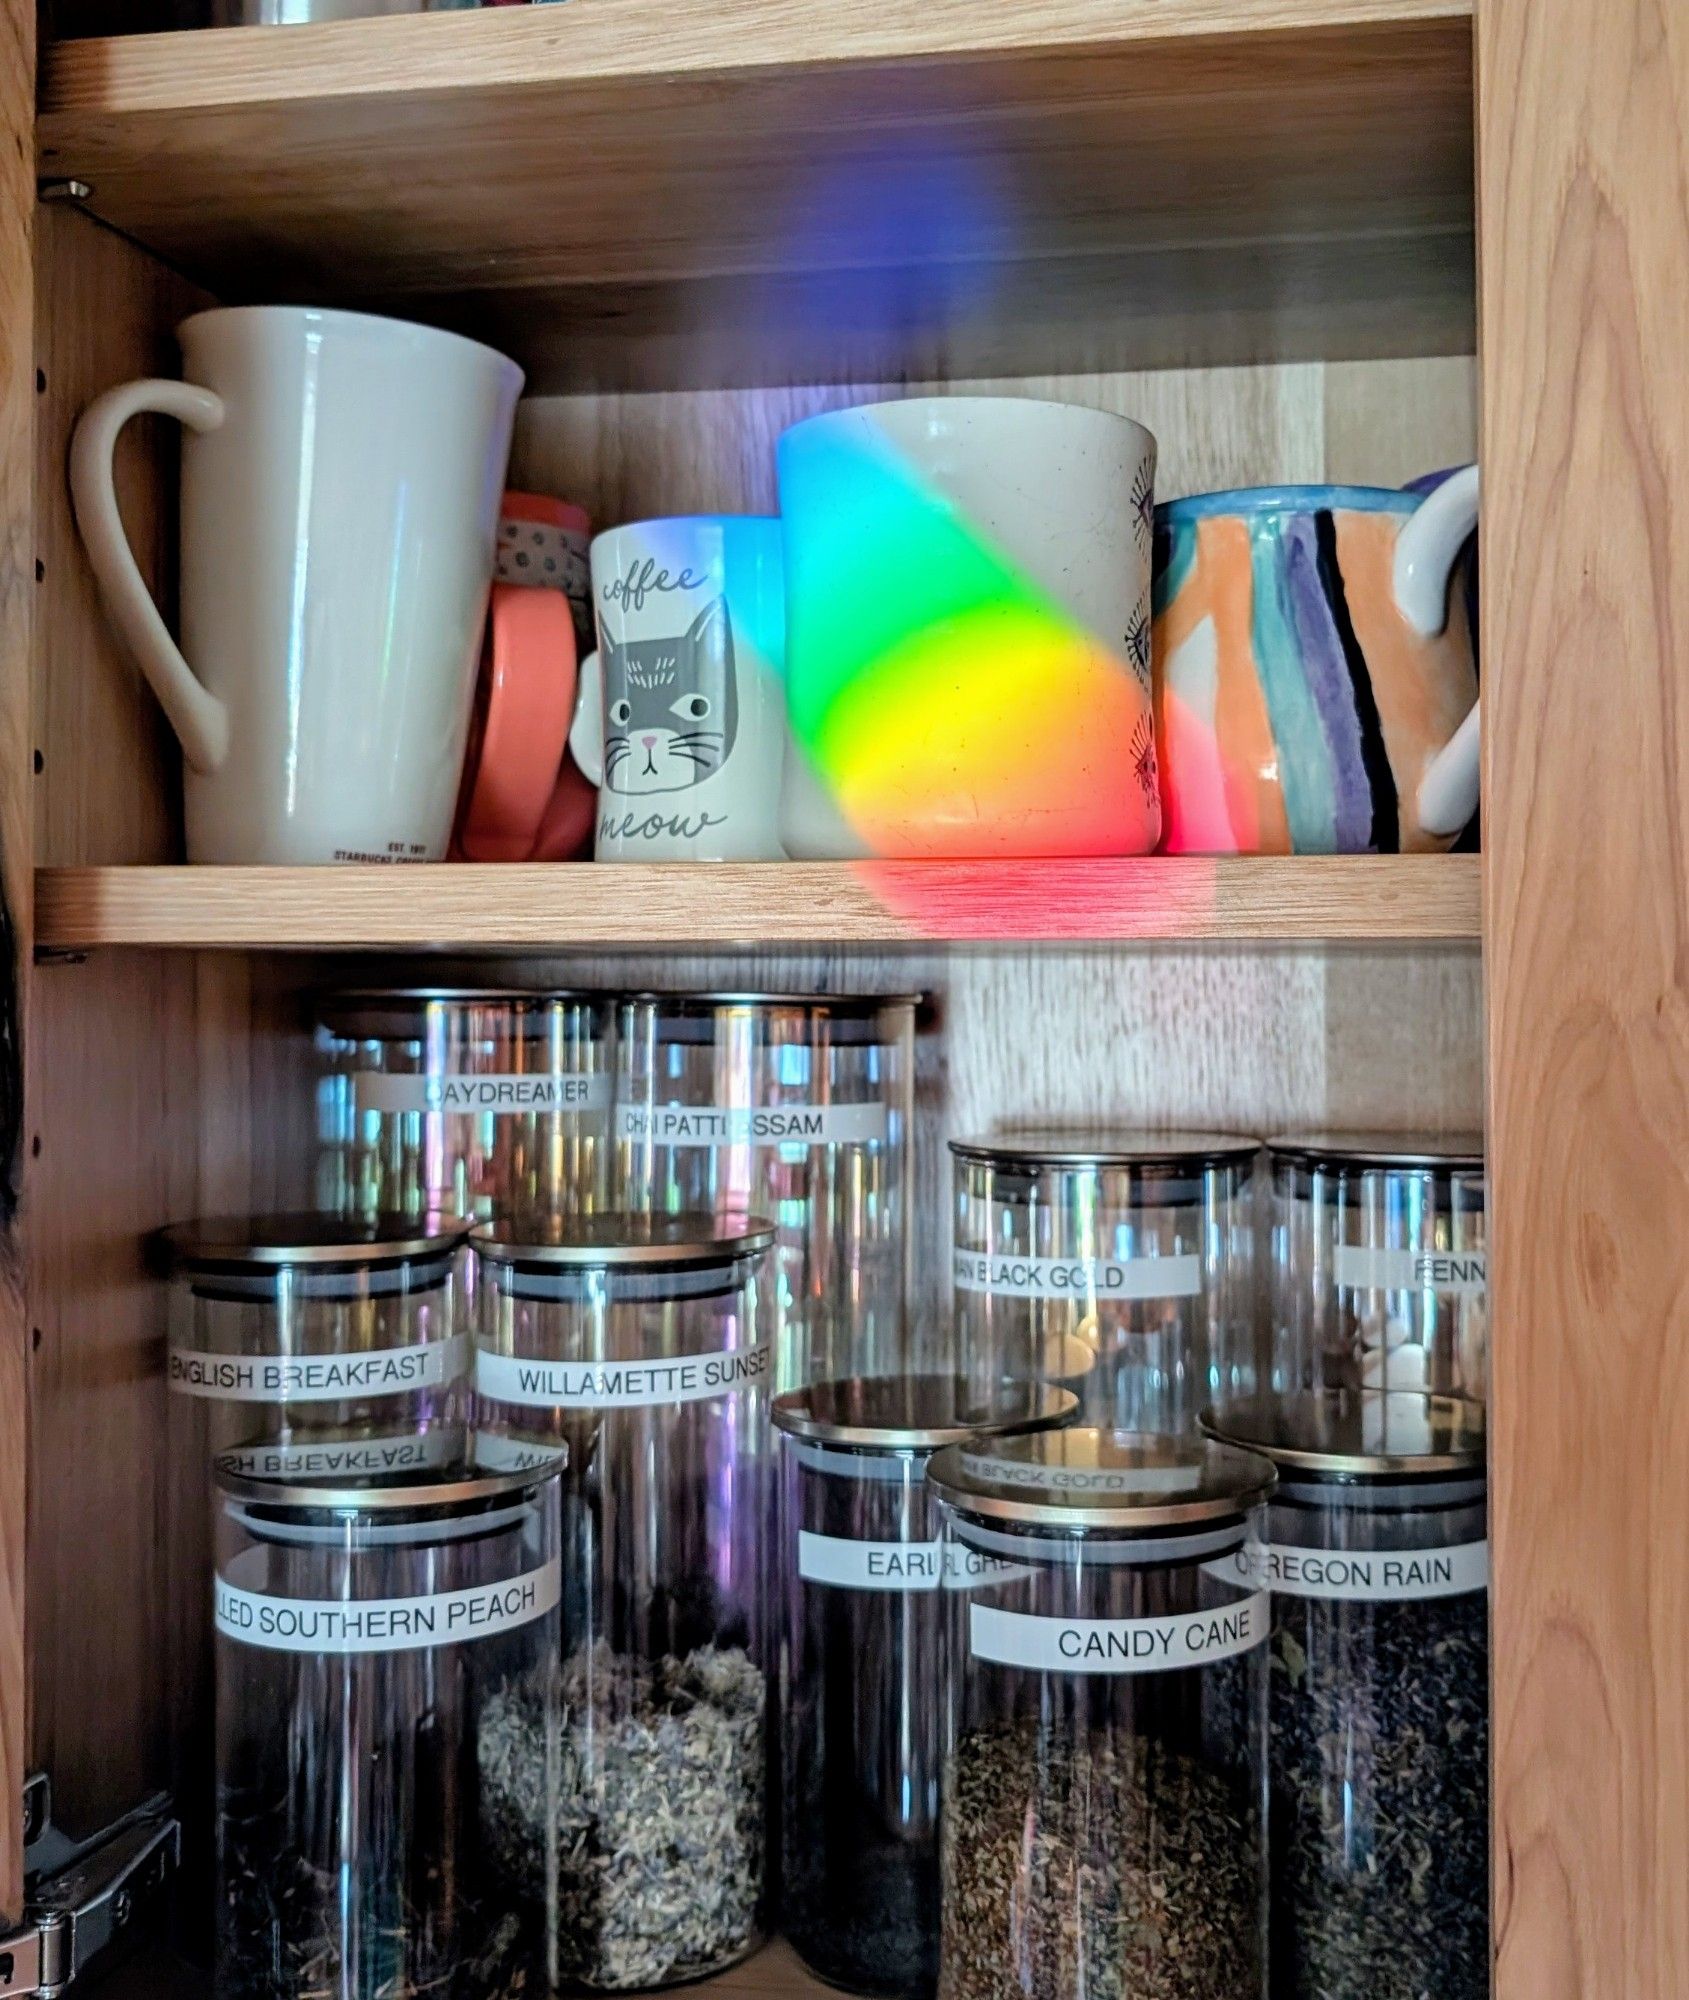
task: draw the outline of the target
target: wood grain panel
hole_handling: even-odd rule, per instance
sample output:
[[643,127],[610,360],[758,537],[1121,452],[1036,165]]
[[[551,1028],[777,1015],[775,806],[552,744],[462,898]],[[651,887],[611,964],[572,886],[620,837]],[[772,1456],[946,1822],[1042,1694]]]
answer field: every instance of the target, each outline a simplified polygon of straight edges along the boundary
[[1681,1546],[1689,1484],[1689,834],[1689,399],[1683,363],[1684,300],[1689,296],[1689,12],[1650,0],[1487,0],[1478,13],[1481,96],[1486,854],[1491,1055],[1494,1630],[1497,2000],[1680,2000],[1689,1954],[1689,1580]]

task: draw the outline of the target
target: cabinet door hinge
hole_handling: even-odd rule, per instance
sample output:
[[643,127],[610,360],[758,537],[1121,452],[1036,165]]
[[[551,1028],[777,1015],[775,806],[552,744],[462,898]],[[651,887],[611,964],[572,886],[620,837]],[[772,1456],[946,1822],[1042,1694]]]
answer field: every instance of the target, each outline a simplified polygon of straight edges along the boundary
[[179,1861],[180,1832],[168,1794],[157,1794],[87,1840],[74,1842],[52,1824],[50,1784],[40,1773],[27,1782],[24,1795],[25,1859],[25,1919],[17,1929],[0,1937],[0,2000],[57,2000],[96,1955],[130,1931],[146,1911],[158,1905]]

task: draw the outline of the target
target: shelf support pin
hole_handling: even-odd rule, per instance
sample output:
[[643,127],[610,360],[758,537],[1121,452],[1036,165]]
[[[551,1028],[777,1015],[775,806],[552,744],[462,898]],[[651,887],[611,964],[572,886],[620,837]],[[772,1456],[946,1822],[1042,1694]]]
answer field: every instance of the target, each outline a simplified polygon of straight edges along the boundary
[[91,185],[82,179],[66,177],[62,178],[46,178],[38,181],[38,198],[43,202],[84,202],[90,199],[93,191]]

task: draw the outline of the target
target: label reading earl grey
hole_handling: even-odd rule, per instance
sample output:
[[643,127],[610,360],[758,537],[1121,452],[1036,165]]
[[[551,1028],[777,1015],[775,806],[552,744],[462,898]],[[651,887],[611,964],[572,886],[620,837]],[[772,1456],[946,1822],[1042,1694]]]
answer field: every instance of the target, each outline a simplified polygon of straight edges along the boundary
[[505,1115],[545,1112],[608,1110],[613,1087],[610,1075],[570,1072],[435,1076],[365,1072],[353,1075],[354,1099],[358,1112],[395,1113],[453,1113]]
[[486,1584],[426,1596],[364,1600],[279,1598],[241,1589],[219,1577],[215,1579],[215,1626],[223,1636],[264,1649],[339,1655],[396,1651],[466,1642],[510,1631],[552,1611],[560,1599],[560,1565],[554,1561],[502,1583]]
[[173,1393],[205,1398],[241,1401],[333,1402],[394,1396],[447,1384],[467,1372],[468,1342],[454,1338],[402,1347],[329,1355],[256,1356],[173,1347],[168,1356],[168,1384]]
[[1245,1548],[1207,1567],[1213,1574],[1234,1582],[1265,1583],[1270,1591],[1287,1596],[1365,1602],[1429,1600],[1487,1590],[1489,1569],[1487,1540],[1432,1550],[1374,1551],[1330,1551],[1281,1545]]
[[786,1105],[777,1107],[745,1108],[621,1105],[614,1120],[617,1138],[675,1146],[710,1146],[745,1143],[767,1145],[802,1144],[823,1145],[884,1143],[888,1134],[888,1114],[885,1104]]
[[799,1540],[799,1574],[806,1581],[851,1589],[905,1592],[970,1589],[1030,1576],[1031,1571],[997,1558],[935,1540],[928,1542],[875,1542],[825,1536],[800,1529]]
[[1334,1273],[1337,1286],[1394,1291],[1433,1291],[1467,1297],[1482,1297],[1486,1290],[1486,1252],[1480,1249],[1457,1252],[1419,1251],[1339,1244],[1335,1246]]
[[1200,1259],[1195,1255],[1179,1254],[1149,1257],[1055,1259],[956,1249],[953,1254],[953,1281],[958,1290],[1014,1297],[1066,1300],[1100,1298],[1143,1300],[1197,1295],[1201,1287]]
[[625,1363],[551,1361],[503,1355],[483,1349],[476,1354],[475,1383],[477,1393],[497,1402],[534,1407],[622,1408],[663,1406],[718,1397],[769,1384],[773,1346],[764,1344],[731,1350]]
[[970,1608],[970,1652],[976,1659],[1041,1671],[1121,1675],[1197,1667],[1250,1651],[1267,1637],[1269,1597],[1258,1590],[1228,1606],[1188,1614],[1125,1620],[1067,1619],[1008,1612],[976,1604]]

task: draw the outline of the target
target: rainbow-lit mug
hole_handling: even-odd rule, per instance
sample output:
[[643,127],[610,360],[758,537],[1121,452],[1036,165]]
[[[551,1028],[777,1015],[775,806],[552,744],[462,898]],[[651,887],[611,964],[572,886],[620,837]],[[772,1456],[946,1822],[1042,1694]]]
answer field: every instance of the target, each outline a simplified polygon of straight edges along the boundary
[[1477,807],[1477,671],[1464,593],[1449,591],[1450,577],[1478,518],[1478,469],[1467,467],[1431,493],[1364,487],[1297,486],[1223,492],[1174,501],[1156,509],[1154,653],[1156,710],[1164,814],[1163,851],[1173,853],[1321,853],[1435,851],[1459,834]]
[[777,447],[788,613],[787,686],[791,731],[781,808],[781,840],[793,858],[1091,856],[1150,853],[1159,838],[1160,812],[1150,691],[1150,573],[1156,440],[1131,419],[1074,405],[1025,399],[956,397],[893,401],[814,417],[789,428]]

